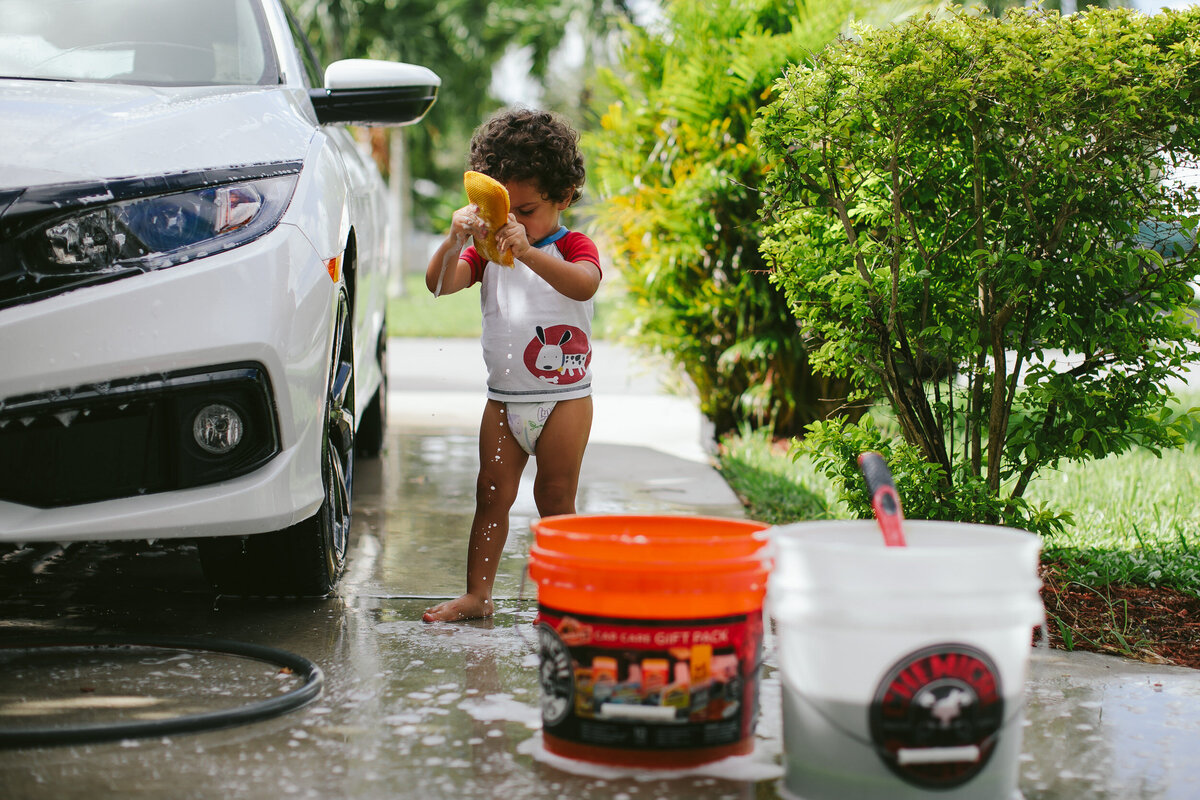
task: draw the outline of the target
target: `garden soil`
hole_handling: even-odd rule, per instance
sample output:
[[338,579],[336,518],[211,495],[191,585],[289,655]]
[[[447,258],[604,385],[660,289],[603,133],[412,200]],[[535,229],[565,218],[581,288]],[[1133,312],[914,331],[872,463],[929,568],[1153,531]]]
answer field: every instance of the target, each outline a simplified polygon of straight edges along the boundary
[[1169,664],[1200,669],[1200,598],[1170,588],[1116,585],[1094,588],[1069,580],[1061,564],[1049,560],[1042,565],[1042,597],[1047,614],[1050,645],[1062,649],[1074,649],[1118,655],[1157,664]]

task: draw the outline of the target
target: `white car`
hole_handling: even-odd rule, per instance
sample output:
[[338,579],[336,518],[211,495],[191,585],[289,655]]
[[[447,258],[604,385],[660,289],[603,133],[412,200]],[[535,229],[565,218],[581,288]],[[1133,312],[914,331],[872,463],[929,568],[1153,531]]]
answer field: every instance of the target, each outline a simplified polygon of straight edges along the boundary
[[392,267],[393,221],[379,172],[342,123],[403,125],[418,121],[434,102],[441,80],[424,66],[365,60],[336,61],[322,74],[296,23],[278,0],[0,0],[0,543],[196,538],[208,579],[221,591],[318,595],[330,593],[343,569],[350,518],[354,454],[378,455],[386,416],[384,362],[386,295]]

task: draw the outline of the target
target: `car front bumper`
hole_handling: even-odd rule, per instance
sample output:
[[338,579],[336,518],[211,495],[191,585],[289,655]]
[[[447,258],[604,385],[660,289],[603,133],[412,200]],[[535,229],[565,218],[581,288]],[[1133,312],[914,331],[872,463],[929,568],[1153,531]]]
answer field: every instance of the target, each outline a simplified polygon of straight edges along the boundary
[[[10,451],[0,450],[0,478],[8,477],[10,485],[0,492],[0,542],[67,541],[243,535],[281,529],[314,514],[323,498],[320,453],[330,329],[337,288],[306,237],[296,228],[285,223],[268,235],[239,248],[196,261],[0,311],[0,423],[28,447],[30,429],[42,432],[32,440],[53,447],[55,453],[35,454],[27,470]],[[258,404],[252,452],[242,450],[239,464],[206,466],[203,458],[183,458],[195,405],[207,392],[232,388]],[[39,480],[59,482],[58,486],[38,487]]]

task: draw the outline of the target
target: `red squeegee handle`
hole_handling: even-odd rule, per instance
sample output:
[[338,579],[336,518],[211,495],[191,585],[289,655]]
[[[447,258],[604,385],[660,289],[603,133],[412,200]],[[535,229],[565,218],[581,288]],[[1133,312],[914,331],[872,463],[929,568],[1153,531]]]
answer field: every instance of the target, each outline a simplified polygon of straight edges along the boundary
[[902,527],[903,515],[900,500],[895,488],[893,478],[882,456],[874,450],[860,453],[858,460],[859,466],[865,479],[872,506],[887,546],[906,546]]

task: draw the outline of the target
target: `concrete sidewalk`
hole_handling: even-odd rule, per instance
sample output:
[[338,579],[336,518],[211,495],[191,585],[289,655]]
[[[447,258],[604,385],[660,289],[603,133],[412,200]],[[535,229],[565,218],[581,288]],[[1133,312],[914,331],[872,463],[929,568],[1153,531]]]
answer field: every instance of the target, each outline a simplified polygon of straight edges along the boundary
[[[1160,800],[1193,800],[1200,795],[1200,672],[1080,652],[1072,653],[1036,648],[1032,655],[1021,763],[1021,790],[1026,799],[1156,798]],[[617,513],[664,509],[670,512],[742,517],[740,503],[711,464],[711,443],[693,397],[668,393],[669,371],[663,364],[640,358],[620,346],[597,342],[594,352],[595,388],[595,423],[581,481],[580,513]],[[390,411],[393,430],[466,434],[476,432],[484,397],[485,373],[477,340],[400,339],[389,342]],[[778,710],[768,710],[765,694],[761,736],[780,738]],[[532,516],[531,498],[525,497],[514,511]],[[603,486],[601,492],[584,495],[588,485]]]
[[[703,427],[694,398],[670,393],[667,388],[672,376],[669,365],[634,356],[628,349],[607,342],[595,342],[593,355],[595,416],[590,442],[597,443],[644,446],[690,461],[707,462],[708,457],[702,446]],[[393,339],[389,344],[390,407],[402,415],[398,423],[415,428],[477,428],[485,398],[486,373],[478,340],[472,339]]]
[[[627,349],[604,341],[594,343],[594,421],[580,484],[621,477],[635,494],[649,494],[696,506],[697,512],[722,516],[742,516],[741,505],[724,480],[712,469],[709,452],[713,442],[693,397],[668,391],[673,376],[667,364],[636,356]],[[473,339],[405,339],[389,341],[389,395],[390,425],[410,431],[477,431],[485,401],[486,375],[479,342]]]

